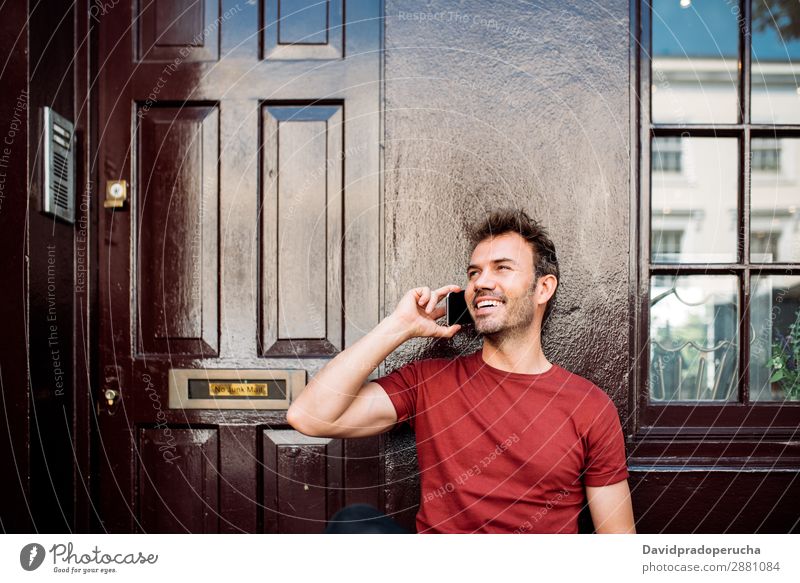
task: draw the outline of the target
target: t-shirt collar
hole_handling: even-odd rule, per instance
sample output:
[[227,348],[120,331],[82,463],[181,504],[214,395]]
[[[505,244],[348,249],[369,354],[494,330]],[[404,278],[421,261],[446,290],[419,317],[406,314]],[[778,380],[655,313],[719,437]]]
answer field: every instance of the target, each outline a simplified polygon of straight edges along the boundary
[[541,373],[535,374],[530,374],[507,371],[489,365],[482,357],[482,348],[471,354],[472,364],[476,372],[483,372],[505,380],[518,380],[528,383],[552,377],[557,371],[559,365],[552,363],[549,369]]

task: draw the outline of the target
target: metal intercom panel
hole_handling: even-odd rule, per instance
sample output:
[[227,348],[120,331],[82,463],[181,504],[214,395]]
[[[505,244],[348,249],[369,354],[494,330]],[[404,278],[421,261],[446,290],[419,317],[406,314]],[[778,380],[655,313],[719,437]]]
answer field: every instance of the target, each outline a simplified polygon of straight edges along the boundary
[[74,223],[75,217],[75,175],[74,144],[74,125],[49,107],[44,107],[44,159],[45,163],[44,176],[43,211],[70,223]]

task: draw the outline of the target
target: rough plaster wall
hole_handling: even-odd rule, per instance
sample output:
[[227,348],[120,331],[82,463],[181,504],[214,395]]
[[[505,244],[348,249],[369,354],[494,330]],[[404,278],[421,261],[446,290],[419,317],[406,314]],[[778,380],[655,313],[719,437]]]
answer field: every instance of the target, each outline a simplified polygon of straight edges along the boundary
[[[629,198],[629,4],[622,0],[606,2],[482,2],[477,0],[420,2],[386,0],[385,121],[386,266],[387,270],[386,309],[388,314],[408,288],[421,285],[465,284],[466,244],[462,236],[463,225],[495,206],[520,206],[548,226],[557,249],[562,275],[555,309],[543,339],[546,357],[598,384],[613,396],[623,420],[627,419]],[[402,511],[399,517],[407,520],[417,502],[414,443],[411,431],[398,431],[387,436],[387,510]],[[387,360],[390,370],[409,360],[462,350],[467,340],[451,343],[409,342]]]

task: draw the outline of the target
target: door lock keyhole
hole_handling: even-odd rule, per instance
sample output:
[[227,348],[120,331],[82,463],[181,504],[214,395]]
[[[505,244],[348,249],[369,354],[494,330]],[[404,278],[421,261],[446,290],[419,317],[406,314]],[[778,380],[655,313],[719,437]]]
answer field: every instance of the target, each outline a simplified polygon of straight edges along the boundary
[[105,389],[104,396],[109,407],[114,405],[119,396],[119,392],[113,389]]

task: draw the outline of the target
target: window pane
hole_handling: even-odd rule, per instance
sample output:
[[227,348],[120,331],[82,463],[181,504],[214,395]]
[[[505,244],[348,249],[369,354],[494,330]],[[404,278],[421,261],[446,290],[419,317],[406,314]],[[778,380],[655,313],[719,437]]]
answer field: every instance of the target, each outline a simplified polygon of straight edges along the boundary
[[797,0],[752,0],[753,21],[752,30],[751,120],[756,123],[800,123],[800,6]]
[[681,174],[683,167],[683,162],[682,141],[680,137],[660,137],[652,140],[652,154],[654,171],[665,173],[672,173]]
[[754,138],[751,142],[751,225],[750,254],[752,262],[800,262],[800,236],[797,211],[800,201],[800,139],[786,139]]
[[739,20],[741,13],[738,3],[707,0],[654,0],[652,4],[652,120],[657,123],[736,123],[739,119],[738,87],[739,83]]
[[651,256],[653,262],[688,263],[733,262],[737,260],[738,156],[738,141],[734,138],[669,138],[659,137],[652,140]]
[[735,401],[738,397],[736,378],[738,367],[738,300],[736,276],[672,276],[665,283],[663,275],[659,282],[651,278],[650,311],[650,398],[652,402],[663,403],[674,401]]
[[800,370],[798,365],[800,361],[800,276],[762,276],[752,278],[751,322],[750,331],[751,335],[750,382],[750,401],[769,401],[800,400]]

